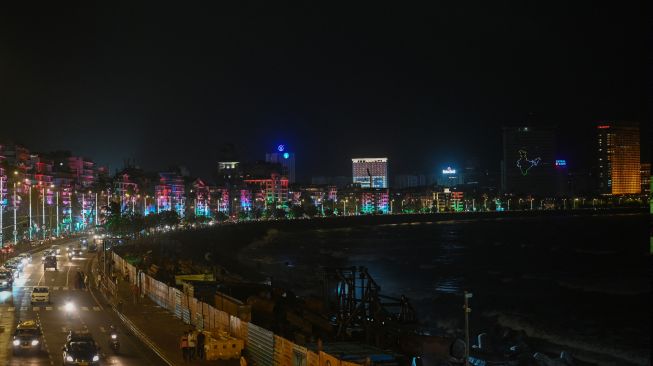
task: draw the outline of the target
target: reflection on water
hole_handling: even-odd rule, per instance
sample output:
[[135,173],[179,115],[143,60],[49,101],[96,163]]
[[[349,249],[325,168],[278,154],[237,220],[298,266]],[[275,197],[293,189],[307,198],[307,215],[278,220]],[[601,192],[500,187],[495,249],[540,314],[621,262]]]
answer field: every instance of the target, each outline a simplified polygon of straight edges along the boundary
[[[305,276],[296,275],[295,279],[301,278],[307,291],[320,287],[315,277],[311,283],[310,271],[321,266],[365,266],[385,294],[393,296],[406,295],[412,300],[420,318],[434,321],[448,314],[457,319],[460,314],[460,294],[464,291],[474,292],[474,307],[479,310],[472,314],[473,324],[478,324],[483,313],[508,314],[527,314],[527,319],[553,328],[551,335],[560,332],[560,339],[587,336],[594,342],[613,342],[622,347],[648,347],[651,330],[644,326],[650,317],[647,305],[650,299],[648,278],[647,215],[632,216],[560,217],[440,222],[435,225],[387,225],[372,227],[353,227],[348,230],[323,230],[319,232],[286,233],[282,238],[272,242],[260,253],[251,253],[252,258],[270,256],[290,261],[308,270]],[[574,334],[568,334],[571,324]]]

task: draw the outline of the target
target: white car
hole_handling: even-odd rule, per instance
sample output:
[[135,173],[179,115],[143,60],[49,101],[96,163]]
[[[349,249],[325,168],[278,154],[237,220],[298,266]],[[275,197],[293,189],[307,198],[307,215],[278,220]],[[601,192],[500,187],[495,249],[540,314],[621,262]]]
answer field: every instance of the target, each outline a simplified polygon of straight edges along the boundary
[[50,249],[56,254],[57,254],[57,255],[61,253],[61,250],[59,246],[57,245],[52,245]]
[[31,297],[31,302],[32,304],[37,303],[50,303],[50,294],[49,287],[47,286],[35,286],[32,290]]

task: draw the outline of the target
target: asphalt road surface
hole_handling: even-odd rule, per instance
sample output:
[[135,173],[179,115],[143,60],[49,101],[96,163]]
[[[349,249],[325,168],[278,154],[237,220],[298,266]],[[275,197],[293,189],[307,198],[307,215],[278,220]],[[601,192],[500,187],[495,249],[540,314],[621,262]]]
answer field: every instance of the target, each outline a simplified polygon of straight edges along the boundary
[[[57,256],[58,264],[58,272],[51,269],[44,271],[42,259],[43,252],[33,253],[33,261],[25,267],[19,277],[14,280],[13,291],[0,291],[0,365],[62,365],[62,348],[69,330],[88,329],[101,348],[100,365],[166,365],[159,358],[134,336],[125,329],[111,309],[103,306],[104,302],[96,298],[91,291],[77,288],[77,270],[90,272],[90,263],[95,253],[84,253],[82,257],[70,260],[65,253],[65,247],[70,244],[79,244],[79,238],[58,244],[63,251]],[[11,338],[18,322],[32,319],[40,321],[43,332],[43,350],[39,352],[13,355]],[[30,304],[31,288],[36,285],[44,285],[50,287],[51,304]],[[117,327],[121,347],[116,354],[109,346],[109,328],[112,324]],[[67,300],[72,301],[77,309],[68,317],[63,307]]]

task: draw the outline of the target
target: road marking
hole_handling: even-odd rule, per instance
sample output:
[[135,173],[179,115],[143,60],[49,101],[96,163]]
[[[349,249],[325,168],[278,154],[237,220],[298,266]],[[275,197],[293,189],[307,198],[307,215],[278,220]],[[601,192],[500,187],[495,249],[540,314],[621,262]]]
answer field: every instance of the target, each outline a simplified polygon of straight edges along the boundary
[[65,291],[69,289],[68,287],[62,287],[62,291],[63,289]]
[[80,308],[84,311],[89,311],[89,308],[85,306],[84,306]]
[[27,306],[23,306],[19,309],[22,311],[27,311]]
[[68,287],[69,279],[69,273],[72,266],[68,266],[68,268],[66,276],[66,285],[64,286]]
[[104,327],[102,326],[100,326],[100,329],[102,333],[105,333],[106,331]]
[[98,306],[93,306],[93,310],[95,311],[99,311],[102,309]]
[[33,307],[33,311],[40,311],[40,307]]
[[45,309],[46,311],[50,311],[54,308],[51,306],[46,306]]
[[7,310],[8,312],[12,312],[15,311],[15,307],[8,307]]

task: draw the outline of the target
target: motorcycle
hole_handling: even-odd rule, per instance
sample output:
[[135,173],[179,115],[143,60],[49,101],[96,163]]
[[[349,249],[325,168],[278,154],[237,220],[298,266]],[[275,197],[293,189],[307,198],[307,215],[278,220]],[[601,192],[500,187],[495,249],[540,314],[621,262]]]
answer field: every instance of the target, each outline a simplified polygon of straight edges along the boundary
[[118,339],[118,336],[117,331],[113,325],[110,328],[109,347],[115,351],[113,352],[118,352],[120,347],[120,343]]

